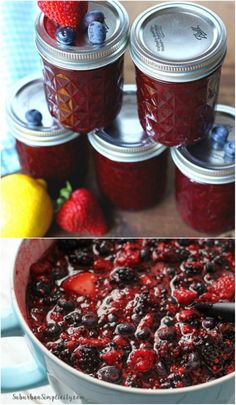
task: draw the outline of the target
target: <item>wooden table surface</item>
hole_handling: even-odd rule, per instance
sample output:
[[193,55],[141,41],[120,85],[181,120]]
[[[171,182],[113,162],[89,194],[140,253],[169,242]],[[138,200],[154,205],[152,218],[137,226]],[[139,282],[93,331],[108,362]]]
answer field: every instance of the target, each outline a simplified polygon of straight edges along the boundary
[[[205,236],[205,234],[190,229],[180,218],[175,206],[174,185],[174,166],[170,158],[169,163],[167,191],[164,200],[153,208],[144,211],[134,212],[129,212],[116,210],[106,206],[106,213],[110,221],[110,227],[109,236],[142,236],[177,237],[181,236],[186,237]],[[234,12],[235,8],[234,1],[202,1],[202,5],[209,8],[217,13],[222,19],[227,29],[228,37],[228,49],[222,71],[220,91],[218,101],[219,103],[234,106],[234,49],[235,45],[234,40]],[[129,14],[131,23],[139,13],[159,2],[147,1],[122,1]],[[135,83],[135,78],[133,65],[127,51],[125,61],[125,83]],[[89,175],[88,186],[100,197],[95,180],[95,174],[92,162]],[[61,236],[66,235],[54,225],[47,236]]]

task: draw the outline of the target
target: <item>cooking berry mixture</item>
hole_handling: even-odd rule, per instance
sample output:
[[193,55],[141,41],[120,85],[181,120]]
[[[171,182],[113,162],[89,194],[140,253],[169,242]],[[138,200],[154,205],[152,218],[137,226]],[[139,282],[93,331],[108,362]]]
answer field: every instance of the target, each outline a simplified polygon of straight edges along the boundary
[[168,388],[180,388],[210,381],[232,372],[234,368],[234,324],[217,317],[210,317],[201,313],[194,307],[194,303],[201,302],[234,301],[234,240],[190,239],[169,240],[165,239],[61,239],[56,241],[40,260],[31,266],[27,295],[27,301],[29,324],[37,338],[56,356],[74,368],[101,380],[126,386],[151,389]]

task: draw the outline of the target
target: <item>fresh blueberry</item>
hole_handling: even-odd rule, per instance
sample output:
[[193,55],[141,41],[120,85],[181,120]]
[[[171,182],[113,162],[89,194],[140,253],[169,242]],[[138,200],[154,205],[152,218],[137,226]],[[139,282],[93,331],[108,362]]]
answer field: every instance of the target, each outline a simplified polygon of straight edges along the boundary
[[106,28],[104,24],[98,21],[93,21],[88,27],[88,36],[90,43],[96,45],[104,43],[104,42],[106,38]]
[[37,127],[42,125],[42,115],[39,111],[35,109],[30,109],[32,110],[29,110],[25,113],[25,117],[30,127]]
[[137,276],[136,272],[133,268],[127,267],[116,267],[111,274],[111,279],[113,280],[120,285],[127,284],[132,284],[132,283],[137,281]]
[[104,14],[100,11],[96,10],[92,10],[92,11],[87,12],[84,18],[83,23],[84,28],[88,28],[91,23],[95,21],[97,21],[101,23],[104,23],[105,19]]
[[227,142],[224,147],[224,150],[226,157],[233,159],[235,158],[235,143],[232,141],[228,142]]
[[212,130],[211,137],[214,142],[222,144],[225,143],[229,134],[229,133],[228,129],[224,126],[222,125],[218,125],[220,126],[215,126]]
[[56,38],[58,42],[64,45],[71,45],[73,42],[75,38],[76,32],[75,34],[75,30],[69,27],[59,27],[56,32]]
[[98,372],[98,378],[104,381],[106,381],[112,383],[118,383],[121,381],[122,373],[121,375],[121,370],[113,366],[104,366],[106,367],[102,367]]
[[133,335],[135,331],[135,327],[132,324],[128,323],[122,323],[117,326],[117,332],[122,335]]
[[82,316],[82,321],[83,325],[87,326],[88,327],[92,328],[97,326],[97,316],[96,314],[91,312],[91,313],[86,314]]
[[136,337],[141,340],[145,340],[150,337],[151,332],[149,328],[145,327],[145,328],[138,330],[136,334]]
[[163,327],[159,329],[158,334],[159,338],[162,340],[173,341],[175,339],[176,335],[175,328],[173,327]]

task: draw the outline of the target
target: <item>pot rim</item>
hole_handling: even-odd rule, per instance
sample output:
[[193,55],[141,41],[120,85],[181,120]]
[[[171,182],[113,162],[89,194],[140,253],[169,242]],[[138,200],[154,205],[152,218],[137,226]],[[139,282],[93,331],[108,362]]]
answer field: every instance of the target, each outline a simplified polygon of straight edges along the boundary
[[[206,388],[210,388],[215,386],[226,381],[233,379],[235,376],[235,371],[231,373],[212,381],[187,387],[182,388],[162,389],[145,389],[141,388],[127,387],[116,384],[106,382],[90,376],[74,368],[61,360],[51,353],[35,336],[25,320],[20,310],[18,305],[17,298],[14,288],[14,284],[16,275],[16,260],[24,242],[27,239],[22,239],[22,241],[18,247],[14,262],[14,266],[11,273],[10,285],[12,302],[18,318],[20,321],[20,325],[33,341],[40,350],[48,357],[59,366],[63,368],[68,372],[73,374],[74,376],[85,380],[89,383],[97,385],[104,388],[111,389],[121,392],[125,394],[135,394],[152,396],[157,395],[163,396],[168,395],[185,394],[200,390]],[[53,240],[58,238],[46,238]]]

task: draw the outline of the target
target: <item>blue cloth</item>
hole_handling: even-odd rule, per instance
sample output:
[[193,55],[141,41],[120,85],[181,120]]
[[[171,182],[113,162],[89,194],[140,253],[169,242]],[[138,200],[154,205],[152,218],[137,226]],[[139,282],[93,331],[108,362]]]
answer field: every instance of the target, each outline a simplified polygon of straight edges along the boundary
[[[0,1],[0,24],[1,28],[0,37],[0,65],[1,95],[2,99],[6,101],[10,88],[20,79],[35,72],[41,73],[41,67],[40,58],[36,50],[34,42],[34,24],[38,9],[36,0],[27,1],[15,0]],[[15,142],[6,121],[6,115],[4,107],[0,113],[0,122],[3,123],[3,133],[1,127],[1,174],[3,175],[17,171],[20,167],[15,147]]]

